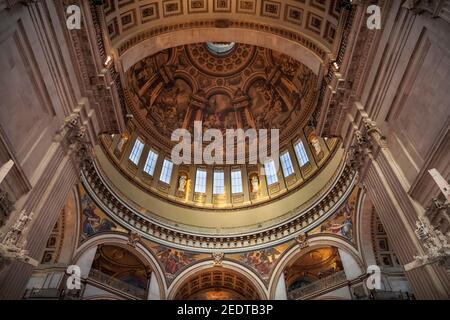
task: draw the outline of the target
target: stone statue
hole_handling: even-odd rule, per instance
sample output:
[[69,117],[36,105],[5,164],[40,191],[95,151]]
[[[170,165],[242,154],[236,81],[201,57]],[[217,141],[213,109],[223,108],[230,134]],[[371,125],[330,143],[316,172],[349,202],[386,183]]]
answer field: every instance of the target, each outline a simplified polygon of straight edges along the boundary
[[422,244],[424,248],[425,255],[414,256],[414,259],[426,264],[437,262],[445,266],[448,271],[450,267],[450,244],[448,238],[440,231],[435,229],[429,222],[427,218],[423,217],[419,217],[419,219],[416,223],[416,227],[415,234]]
[[128,140],[128,135],[126,134],[122,134],[119,142],[117,146],[117,150],[121,153],[123,152],[123,149],[125,145]]
[[318,139],[316,135],[312,134],[310,138],[310,142],[312,146],[314,149],[316,155],[319,156],[321,154],[322,150],[319,139]]
[[259,179],[255,174],[251,179],[252,192],[255,193],[257,193],[259,190]]
[[23,234],[27,231],[27,226],[32,218],[33,214],[32,212],[28,213],[24,210],[22,210],[19,217],[9,231],[5,235],[0,243],[0,271],[8,264],[13,260],[24,261],[22,262],[28,263],[34,266],[38,266],[38,262],[28,256],[28,252],[25,248],[27,242]]
[[180,175],[179,180],[179,184],[178,191],[183,192],[185,192],[187,183],[187,177],[184,175]]
[[23,234],[26,230],[26,226],[33,216],[32,212],[28,213],[24,210],[22,210],[18,219],[12,227],[8,232],[2,241],[4,245],[11,246],[24,247],[26,243],[25,239],[23,239]]

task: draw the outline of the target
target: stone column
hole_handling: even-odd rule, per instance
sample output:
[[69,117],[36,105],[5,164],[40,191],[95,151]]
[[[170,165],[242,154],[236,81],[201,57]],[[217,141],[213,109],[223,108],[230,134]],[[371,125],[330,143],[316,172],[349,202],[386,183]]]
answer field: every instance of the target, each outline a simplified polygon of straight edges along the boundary
[[[50,162],[38,184],[27,196],[25,204],[23,208],[29,212],[33,212],[34,216],[30,228],[28,235],[26,236],[28,244],[26,248],[29,252],[28,255],[33,259],[40,261],[49,235],[54,226],[65,203],[67,196],[75,183],[78,181],[78,173],[74,168],[68,156],[64,155],[61,149],[56,147]],[[14,261],[0,273],[0,299],[17,299],[21,298],[27,283],[33,272],[33,266],[22,262]]]
[[361,269],[353,257],[347,252],[341,249],[338,249],[341,260],[347,280],[353,280],[360,276],[363,272],[361,272]]
[[147,300],[161,300],[160,291],[159,285],[155,275],[155,272],[152,272],[151,275],[148,292]]
[[287,300],[287,293],[286,282],[284,272],[282,272],[278,281],[275,292],[274,300]]
[[77,264],[80,268],[81,272],[81,279],[87,279],[89,275],[98,247],[99,246],[95,246],[90,248],[85,252],[84,252],[82,256],[78,259]]
[[[374,122],[367,118],[362,118],[363,129],[355,131],[355,137],[349,152],[349,162],[359,173],[360,182],[365,186],[379,215],[381,221],[385,227],[386,232],[399,260],[402,265],[407,265],[414,261],[414,256],[424,255],[423,247],[415,234],[416,222],[423,213],[423,208],[416,204],[404,188],[402,174],[391,154],[383,136]],[[450,285],[449,278],[444,268],[436,264],[431,264],[406,271],[406,275],[416,297],[420,299],[448,299],[450,295]]]

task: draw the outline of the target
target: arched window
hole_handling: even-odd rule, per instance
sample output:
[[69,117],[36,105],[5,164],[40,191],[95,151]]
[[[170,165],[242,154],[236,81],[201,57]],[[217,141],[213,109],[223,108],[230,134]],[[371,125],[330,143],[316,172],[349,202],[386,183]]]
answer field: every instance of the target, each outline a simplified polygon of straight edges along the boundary
[[286,151],[286,152],[281,155],[280,157],[280,161],[282,166],[284,177],[287,177],[293,174],[294,172],[293,166],[292,163],[289,152]]
[[163,163],[163,164],[160,176],[160,181],[165,182],[163,183],[169,184],[171,179],[173,164],[170,160],[166,159],[165,159]]
[[265,173],[267,181],[267,184],[270,185],[274,184],[278,182],[277,172],[276,171],[275,162],[272,160],[268,161],[264,164],[265,169]]
[[224,194],[224,172],[221,170],[216,170],[214,171],[213,182],[213,194],[218,195]]
[[138,165],[140,157],[144,147],[144,143],[139,139],[141,138],[137,138],[134,145],[129,157],[129,160],[135,164],[136,165]]
[[144,168],[144,172],[152,176],[154,174],[155,166],[156,168],[156,163],[158,156],[158,154],[152,150],[150,150],[148,154],[146,162]]
[[196,176],[195,187],[194,191],[198,193],[205,193],[206,191],[206,181],[207,173],[205,169],[197,169]]
[[306,150],[302,141],[300,141],[294,145],[294,149],[300,166],[301,167],[305,166],[309,161],[309,159]]
[[242,178],[241,170],[237,169],[231,171],[231,189],[233,194],[239,193],[243,193]]

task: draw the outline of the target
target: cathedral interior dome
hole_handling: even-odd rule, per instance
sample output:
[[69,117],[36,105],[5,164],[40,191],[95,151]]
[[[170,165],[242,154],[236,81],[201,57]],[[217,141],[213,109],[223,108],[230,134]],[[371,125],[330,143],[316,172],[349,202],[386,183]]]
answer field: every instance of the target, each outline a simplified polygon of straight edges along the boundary
[[[334,187],[341,196],[349,191],[353,176],[346,171],[343,155],[338,138],[324,139],[316,135],[311,121],[320,86],[317,75],[302,63],[284,54],[265,48],[239,43],[229,44],[230,49],[228,53],[211,51],[211,43],[198,43],[171,48],[147,57],[131,66],[125,73],[126,81],[125,93],[129,109],[128,130],[120,135],[103,135],[101,148],[97,148],[96,173],[106,181],[112,193],[126,203],[145,220],[152,219],[173,230],[220,237],[265,231],[303,216],[298,226],[298,232],[306,227],[311,227],[333,212],[333,207],[338,201],[329,195]],[[223,149],[213,151],[223,160],[208,164],[197,159],[193,140],[191,160],[174,167],[171,150],[180,142],[171,140],[173,131],[184,128],[193,137],[196,123],[200,123],[199,131],[205,134],[210,128],[223,135]],[[258,143],[268,142],[268,157],[272,151],[269,138],[273,128],[279,131],[278,153],[281,157],[281,170],[270,173],[270,166],[258,159],[252,162],[250,139],[244,139],[245,152],[242,156],[243,163],[238,161],[238,139],[227,140],[227,132],[239,129],[252,130],[260,134],[264,128],[270,133]],[[230,164],[224,159],[230,144],[236,157]],[[201,145],[202,152],[208,148],[209,141]]]
[[[429,1],[333,0],[0,0],[0,225],[0,299],[110,300],[181,300],[182,308],[179,318],[189,314],[190,300],[291,300],[444,299],[450,298],[450,197],[449,192],[450,102],[450,0]],[[274,302],[261,307],[273,306],[275,315],[280,309]]]

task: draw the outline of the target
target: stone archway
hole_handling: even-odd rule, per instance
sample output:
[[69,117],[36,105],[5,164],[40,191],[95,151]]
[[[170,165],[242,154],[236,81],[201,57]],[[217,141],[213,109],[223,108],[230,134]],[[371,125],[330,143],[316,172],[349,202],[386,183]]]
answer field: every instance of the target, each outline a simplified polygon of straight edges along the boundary
[[236,263],[228,261],[223,261],[221,265],[215,265],[210,261],[205,261],[189,268],[177,277],[169,289],[168,296],[168,300],[177,299],[214,299],[218,300],[225,299],[266,300],[267,294],[264,285],[258,277],[249,270]]
[[86,278],[89,274],[98,246],[103,245],[110,245],[120,247],[130,251],[131,252],[151,269],[151,273],[150,286],[147,299],[154,300],[164,300],[166,297],[167,287],[163,273],[156,259],[150,251],[146,247],[139,243],[134,246],[130,246],[128,237],[116,234],[103,234],[88,240],[79,247],[73,259],[75,265],[81,266],[81,277]]
[[305,46],[298,42],[293,41],[285,37],[266,32],[259,30],[245,29],[245,33],[241,28],[230,28],[220,29],[220,33],[214,26],[195,29],[172,30],[172,32],[155,35],[126,48],[120,55],[116,52],[114,54],[120,62],[123,72],[125,72],[136,63],[146,57],[157,53],[163,50],[183,45],[213,41],[223,42],[232,41],[272,49],[285,54],[300,62],[309,68],[318,76],[321,71],[321,67],[324,63],[325,56],[322,57]]
[[336,236],[328,235],[330,236],[325,236],[311,237],[308,241],[308,248],[300,249],[300,245],[296,245],[293,247],[283,256],[275,270],[271,279],[269,287],[270,295],[270,299],[284,299],[287,297],[279,295],[285,295],[287,292],[285,276],[284,272],[288,266],[292,264],[303,256],[318,249],[328,247],[336,248],[339,253],[342,262],[342,270],[345,274],[346,280],[353,280],[364,274],[364,264],[358,251],[346,241]]

